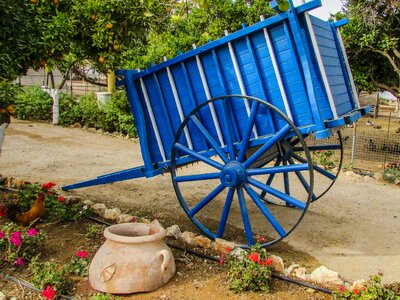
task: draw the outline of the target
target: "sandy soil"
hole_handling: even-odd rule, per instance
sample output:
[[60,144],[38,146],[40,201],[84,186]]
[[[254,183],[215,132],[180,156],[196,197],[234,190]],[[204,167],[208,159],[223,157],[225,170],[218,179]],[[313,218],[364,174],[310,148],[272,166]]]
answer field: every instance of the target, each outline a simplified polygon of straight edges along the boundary
[[[380,270],[384,272],[384,282],[400,282],[400,276],[400,221],[400,187],[362,178],[346,177],[343,173],[330,192],[321,199],[311,205],[305,217],[295,231],[284,240],[269,250],[285,257],[287,264],[297,262],[311,269],[320,263],[338,272],[348,279],[366,278]],[[60,185],[68,184],[92,178],[103,174],[143,165],[139,145],[136,141],[107,136],[75,128],[64,128],[42,123],[32,123],[14,120],[6,131],[6,137],[0,162],[0,173],[4,176],[10,176],[36,182],[54,181]],[[72,192],[96,201],[102,202],[111,207],[115,206],[134,214],[160,219],[165,227],[175,223],[181,226],[183,230],[196,230],[184,213],[179,204],[174,193],[169,174],[148,179],[138,179],[100,186],[81,189]],[[200,190],[208,187],[204,185],[196,188]]]

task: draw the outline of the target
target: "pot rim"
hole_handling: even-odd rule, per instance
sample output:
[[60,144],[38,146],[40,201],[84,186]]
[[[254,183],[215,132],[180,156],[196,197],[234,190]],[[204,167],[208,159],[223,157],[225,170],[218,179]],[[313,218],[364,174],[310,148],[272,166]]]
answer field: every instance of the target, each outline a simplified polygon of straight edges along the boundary
[[[166,232],[164,228],[159,224],[145,223],[120,223],[122,224],[117,224],[109,226],[105,229],[103,234],[106,239],[109,240],[121,243],[135,244],[152,242],[161,241],[166,236]],[[130,236],[118,235],[118,231],[124,229],[124,231],[131,230],[135,228],[139,228],[142,227],[146,227],[150,230],[152,230],[156,233],[152,234],[139,236]]]

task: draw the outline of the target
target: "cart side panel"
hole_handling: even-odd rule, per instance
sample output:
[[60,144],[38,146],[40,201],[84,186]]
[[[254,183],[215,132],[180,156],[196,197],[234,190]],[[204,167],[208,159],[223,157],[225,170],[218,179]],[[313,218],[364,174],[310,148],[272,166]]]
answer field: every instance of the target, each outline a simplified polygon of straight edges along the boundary
[[337,112],[339,116],[351,112],[354,108],[353,100],[350,92],[346,84],[345,79],[346,74],[344,74],[339,56],[340,51],[337,47],[334,38],[334,34],[329,23],[321,20],[311,15],[311,20],[319,48],[326,73],[332,93]]

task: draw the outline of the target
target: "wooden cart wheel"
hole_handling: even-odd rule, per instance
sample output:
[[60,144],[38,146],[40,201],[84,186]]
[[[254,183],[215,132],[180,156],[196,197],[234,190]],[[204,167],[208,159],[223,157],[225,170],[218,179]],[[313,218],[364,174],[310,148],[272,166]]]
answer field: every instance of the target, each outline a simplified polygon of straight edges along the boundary
[[[332,187],[336,181],[340,173],[342,167],[344,155],[343,140],[339,130],[335,136],[325,139],[316,140],[313,134],[309,135],[304,138],[312,157],[314,170],[315,182],[311,203],[319,199],[327,193]],[[281,155],[274,160],[277,166],[284,165],[291,165],[297,162],[305,163],[304,150],[298,138],[290,138],[286,141],[292,146],[292,152],[290,156],[282,157]],[[308,186],[300,174],[296,173],[295,181],[299,181],[304,189],[308,190]],[[271,174],[267,181],[271,185],[276,178],[274,174]],[[287,184],[286,189],[290,194],[290,184]],[[266,193],[262,192],[260,196],[263,200]]]
[[[243,247],[248,247],[259,241],[262,246],[272,245],[289,235],[297,226],[305,215],[313,194],[314,177],[311,155],[301,133],[289,118],[273,105],[259,99],[246,96],[233,95],[215,98],[201,104],[185,118],[176,134],[171,153],[171,173],[174,189],[183,209],[194,224],[212,239],[223,238],[236,241]],[[276,163],[276,159],[290,157],[294,148],[287,142],[291,139],[297,139],[302,148],[302,155],[305,161],[282,165]],[[256,140],[254,132],[259,129],[261,119],[265,127],[265,120],[272,115],[275,121],[273,126],[280,125],[274,134],[260,136]],[[210,103],[217,109],[224,141],[218,139],[214,125],[210,127]],[[190,132],[193,139],[203,138],[209,146],[205,149],[190,149],[185,133]],[[299,173],[308,189],[299,188],[292,190],[288,189],[290,179]],[[239,121],[235,119],[235,115],[230,113],[233,106],[245,109],[246,105],[250,109],[247,118]],[[283,176],[284,181],[274,187],[267,181],[271,174]],[[185,168],[181,162],[195,162],[199,163]],[[260,197],[261,192],[269,202],[262,201]],[[285,205],[272,205],[271,203],[283,204]],[[292,206],[297,209],[287,209]]]

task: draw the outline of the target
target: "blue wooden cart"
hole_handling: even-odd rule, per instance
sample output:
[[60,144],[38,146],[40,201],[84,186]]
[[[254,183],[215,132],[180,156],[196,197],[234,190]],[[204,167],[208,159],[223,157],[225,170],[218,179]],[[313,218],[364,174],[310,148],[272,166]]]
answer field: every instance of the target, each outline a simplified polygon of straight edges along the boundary
[[[198,228],[211,238],[223,238],[227,234],[245,246],[255,244],[258,234],[266,237],[260,241],[264,247],[285,238],[301,221],[310,203],[316,200],[330,188],[336,179],[338,171],[332,173],[313,161],[311,152],[338,151],[341,164],[343,145],[339,131],[341,127],[354,122],[369,111],[367,107],[361,109],[338,27],[346,24],[346,20],[330,23],[309,15],[307,11],[320,6],[320,1],[313,0],[295,8],[290,0],[291,9],[253,25],[214,41],[145,70],[117,70],[117,86],[125,86],[137,128],[144,165],[139,167],[100,176],[94,179],[62,187],[66,190],[142,177],[151,177],[169,172],[177,196],[185,212]],[[310,145],[309,139],[319,140],[336,135],[335,143]],[[315,173],[328,186],[321,191],[314,192]]]

